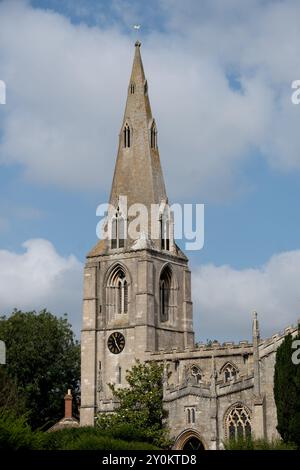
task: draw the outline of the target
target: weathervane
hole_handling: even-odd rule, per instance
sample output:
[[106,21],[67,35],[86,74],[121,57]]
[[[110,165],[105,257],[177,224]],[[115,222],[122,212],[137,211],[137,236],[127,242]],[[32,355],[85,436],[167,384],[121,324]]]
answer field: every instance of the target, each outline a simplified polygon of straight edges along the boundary
[[139,24],[135,24],[134,23],[133,28],[137,33],[138,36],[139,29],[140,31],[141,25]]

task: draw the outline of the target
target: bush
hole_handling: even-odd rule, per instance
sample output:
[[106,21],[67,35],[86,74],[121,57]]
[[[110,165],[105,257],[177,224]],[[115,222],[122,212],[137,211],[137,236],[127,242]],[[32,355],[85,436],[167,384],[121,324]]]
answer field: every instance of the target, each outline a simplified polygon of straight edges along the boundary
[[172,443],[168,435],[168,431],[160,429],[158,426],[149,428],[142,428],[137,424],[128,423],[120,422],[115,415],[111,415],[110,417],[106,416],[103,420],[98,420],[97,427],[100,431],[102,435],[110,436],[116,439],[120,439],[128,441],[139,441],[146,442],[152,444],[158,448],[169,448]]
[[113,426],[102,429],[98,427],[98,432],[100,431],[101,435],[110,436],[116,439],[121,439],[127,441],[141,441],[151,443],[153,441],[152,437],[149,437],[146,430],[142,430],[133,426],[128,423],[117,423]]
[[43,433],[39,432],[33,432],[27,422],[27,416],[17,416],[14,412],[2,409],[0,411],[0,450],[27,450],[36,449],[43,445]]
[[[146,442],[141,442],[130,439],[132,438],[128,434],[121,439],[111,435],[96,428],[89,427],[66,429],[47,433],[43,445],[44,449],[49,450],[154,450],[158,448]],[[117,431],[115,435],[119,435]]]
[[50,432],[32,431],[27,421],[27,416],[17,416],[15,412],[2,409],[0,411],[0,449],[3,450],[155,450],[158,448],[148,442],[142,442],[142,436],[135,433],[129,428],[124,428],[115,429],[113,435],[106,431],[102,431],[98,428],[87,427],[66,429]]
[[292,443],[286,443],[279,439],[277,440],[269,441],[265,439],[259,439],[255,440],[250,438],[251,439],[239,439],[237,440],[233,439],[225,442],[224,445],[226,450],[296,450],[297,446]]

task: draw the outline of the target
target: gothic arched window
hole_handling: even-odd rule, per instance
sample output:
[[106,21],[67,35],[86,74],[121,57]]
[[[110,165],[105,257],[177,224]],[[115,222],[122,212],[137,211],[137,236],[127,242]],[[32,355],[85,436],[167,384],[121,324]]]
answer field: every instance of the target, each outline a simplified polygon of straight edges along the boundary
[[118,313],[127,313],[128,299],[128,288],[126,279],[124,274],[122,271],[119,276],[117,288],[118,290]]
[[161,321],[163,321],[163,322],[168,320],[168,294],[169,296],[168,284],[165,279],[161,279],[160,282],[160,313]]
[[130,128],[127,122],[124,127],[123,133],[124,135],[124,146],[125,148],[129,148],[131,144],[131,137]]
[[227,363],[222,367],[221,372],[223,375],[225,383],[226,382],[230,382],[236,380],[238,376],[238,371],[237,367],[230,363]]
[[197,384],[201,383],[202,379],[202,373],[200,368],[196,365],[192,365],[190,371],[191,375],[194,379],[195,383]]
[[251,437],[251,421],[250,412],[248,408],[242,404],[238,403],[230,408],[226,415],[225,420],[225,436],[229,439],[245,439]]
[[177,285],[175,277],[169,265],[164,267],[161,273],[159,281],[160,301],[160,321],[165,322],[167,321],[174,322],[176,317],[177,303]]
[[128,314],[128,282],[126,278],[126,274],[124,268],[118,264],[112,271],[109,277],[107,284],[107,306],[111,309],[113,314]]
[[111,243],[111,248],[113,249],[120,248],[124,248],[125,244],[125,222],[120,212],[119,207],[118,207],[116,212],[111,222],[112,226]]
[[135,90],[135,85],[136,84],[132,83],[130,85],[130,93],[133,94],[134,94]]
[[150,131],[150,142],[152,150],[157,148],[157,130],[154,120],[153,122]]

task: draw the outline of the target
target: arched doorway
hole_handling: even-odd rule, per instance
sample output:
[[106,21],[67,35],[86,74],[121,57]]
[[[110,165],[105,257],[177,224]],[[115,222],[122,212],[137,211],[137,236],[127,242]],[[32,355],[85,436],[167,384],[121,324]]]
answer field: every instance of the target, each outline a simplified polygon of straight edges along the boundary
[[175,442],[174,448],[175,450],[194,451],[203,451],[207,448],[206,444],[202,438],[197,431],[193,429],[188,429],[190,430],[186,430],[180,434],[177,438]]
[[187,451],[201,451],[205,450],[203,445],[201,441],[196,437],[192,436],[186,441],[182,448],[182,450]]

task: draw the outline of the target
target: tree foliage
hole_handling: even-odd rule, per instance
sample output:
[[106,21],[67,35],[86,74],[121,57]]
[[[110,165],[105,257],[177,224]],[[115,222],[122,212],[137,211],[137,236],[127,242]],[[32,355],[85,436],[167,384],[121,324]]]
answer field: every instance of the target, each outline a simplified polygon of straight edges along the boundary
[[27,422],[27,418],[23,415],[19,416],[15,412],[8,409],[0,409],[0,450],[33,450],[38,449],[43,437],[43,433],[39,432],[34,433],[31,429]]
[[0,365],[0,411],[6,411],[10,410],[18,414],[24,413],[26,409],[25,406],[25,401],[21,393],[18,392],[18,388],[15,380],[11,378],[6,369],[5,365]]
[[274,378],[274,395],[277,409],[278,431],[285,442],[294,442],[300,448],[300,365],[293,362],[292,357],[295,350],[292,346],[294,340],[300,340],[300,329],[296,338],[292,338],[291,334],[287,335],[277,351]]
[[164,425],[165,413],[163,407],[163,365],[152,362],[143,364],[136,360],[136,364],[127,373],[126,377],[129,387],[123,388],[118,388],[113,384],[108,384],[112,391],[114,398],[118,400],[119,406],[114,414],[99,414],[97,420],[97,425],[102,429],[111,429],[111,433],[116,433],[116,429],[125,429],[126,434],[131,433],[134,438],[140,437],[144,440],[150,441],[159,446],[165,446],[169,444],[167,430]]
[[5,341],[7,353],[7,363],[5,367],[10,378],[16,385],[18,396],[22,396],[29,414],[29,424],[34,428],[51,425],[62,417],[64,408],[63,398],[68,388],[72,388],[75,399],[79,391],[80,367],[80,347],[74,336],[67,318],[58,318],[45,310],[38,313],[34,312],[24,312],[15,310],[9,317],[0,317],[0,338]]

